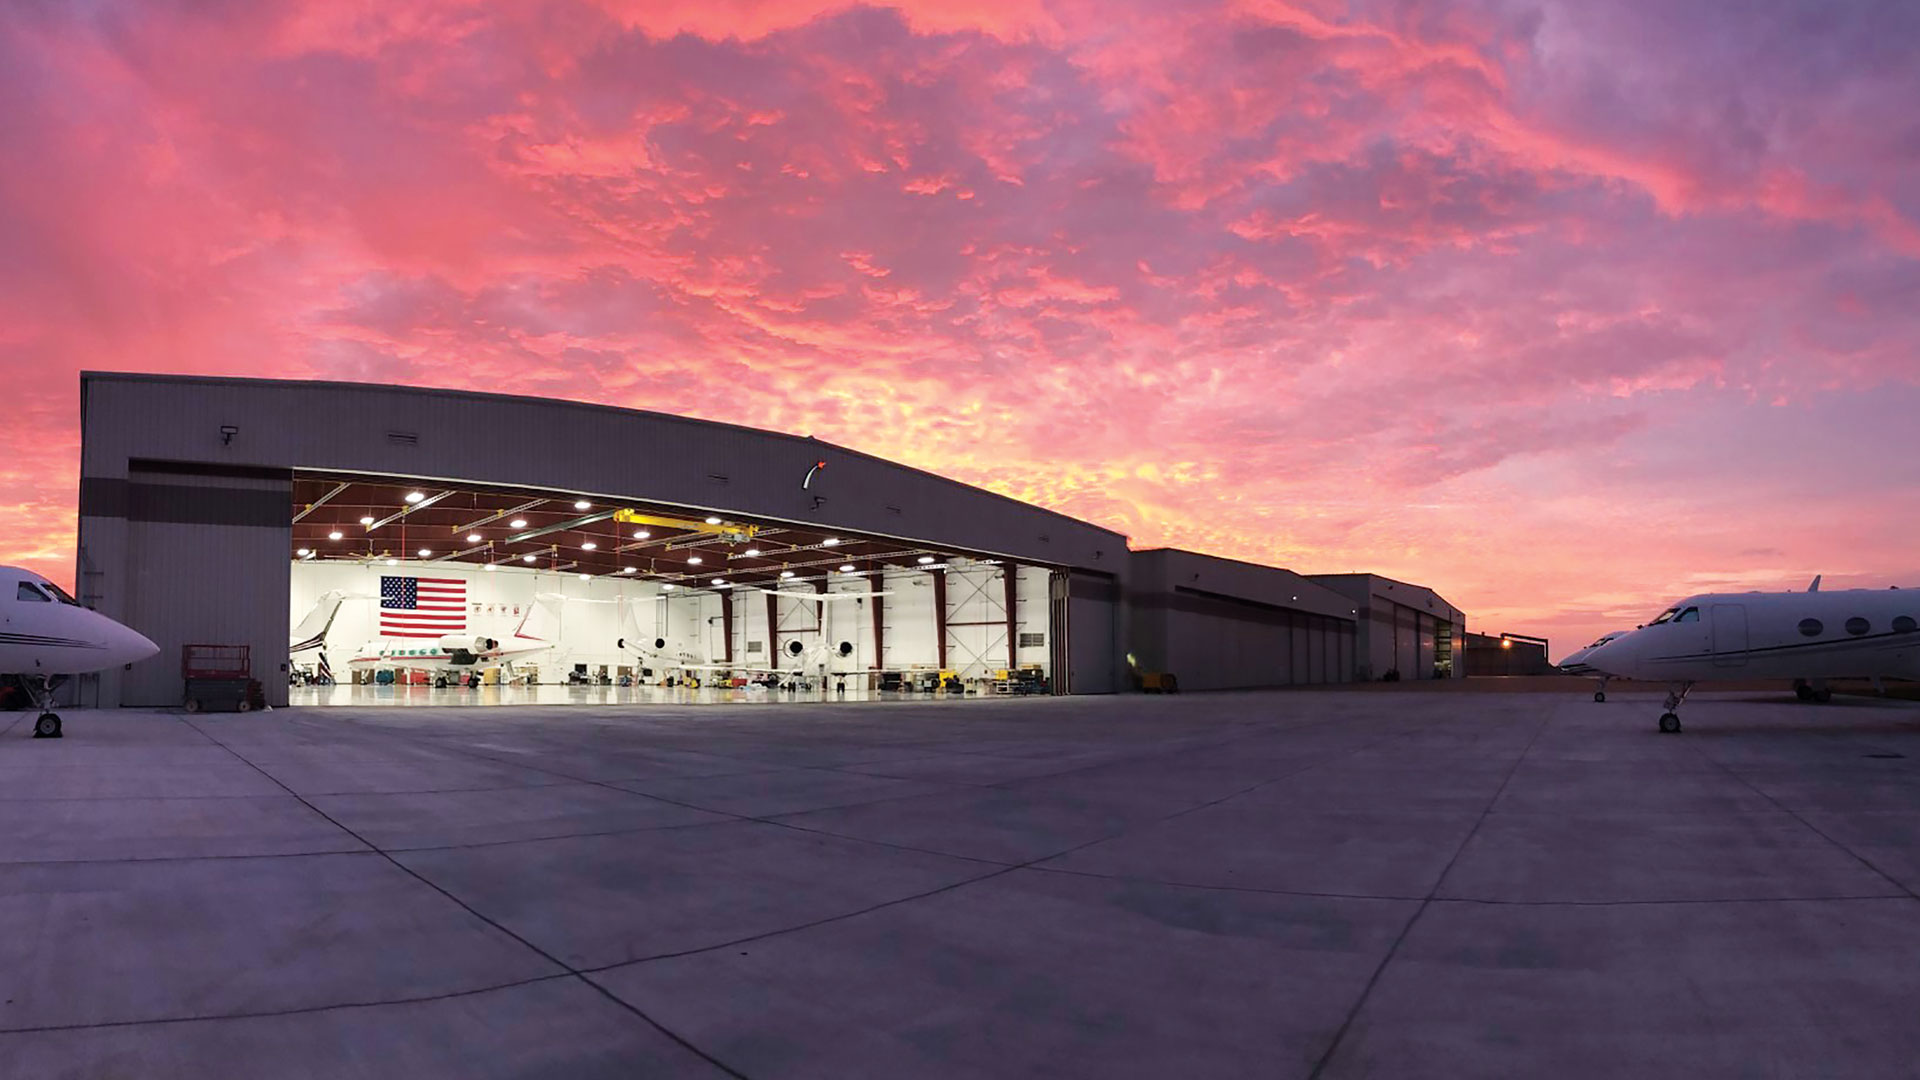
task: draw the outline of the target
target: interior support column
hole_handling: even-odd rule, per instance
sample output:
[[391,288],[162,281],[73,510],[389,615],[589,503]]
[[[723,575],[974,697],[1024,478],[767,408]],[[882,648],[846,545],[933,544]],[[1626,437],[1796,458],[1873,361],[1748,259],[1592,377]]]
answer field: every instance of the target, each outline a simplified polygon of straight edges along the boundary
[[938,670],[944,671],[948,669],[947,606],[947,587],[946,570],[941,568],[931,570],[933,585],[933,603]]
[[769,591],[766,596],[767,635],[769,653],[765,663],[767,667],[777,669],[780,665],[782,656],[777,628],[778,606],[778,598]]
[[1004,576],[1004,593],[1006,624],[1008,669],[1009,673],[1017,667],[1017,583],[1018,566],[1009,561],[1003,564]]
[[[884,614],[884,596],[876,595],[871,598],[873,653],[872,668],[876,670],[883,669],[885,665]],[[884,591],[884,575],[880,571],[869,574],[870,591],[877,594]]]
[[721,591],[720,596],[722,604],[722,616],[724,647],[724,662],[730,666],[734,661],[734,613],[731,591]]

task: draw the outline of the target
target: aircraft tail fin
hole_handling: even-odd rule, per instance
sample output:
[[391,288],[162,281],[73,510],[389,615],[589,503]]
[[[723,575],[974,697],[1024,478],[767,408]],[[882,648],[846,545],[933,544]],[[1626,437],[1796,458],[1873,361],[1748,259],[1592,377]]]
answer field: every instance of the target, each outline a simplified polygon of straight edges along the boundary
[[514,632],[516,637],[552,642],[559,641],[564,597],[557,593],[537,593]]
[[289,652],[297,652],[323,646],[327,635],[345,597],[344,593],[338,590],[331,590],[322,594],[315,606],[290,633]]
[[1807,591],[1811,593],[1819,591],[1823,575],[1816,575],[1812,581]]

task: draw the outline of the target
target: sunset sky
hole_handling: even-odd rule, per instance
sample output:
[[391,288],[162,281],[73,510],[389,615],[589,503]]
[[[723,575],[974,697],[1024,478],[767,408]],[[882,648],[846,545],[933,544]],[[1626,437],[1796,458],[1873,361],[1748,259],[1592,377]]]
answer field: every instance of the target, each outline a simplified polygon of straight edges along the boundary
[[528,393],[664,410],[807,434],[942,473],[1121,530],[1139,547],[1174,545],[1313,572],[1372,571],[1431,585],[1467,612],[1472,629],[1550,635],[1556,657],[1600,632],[1643,621],[1673,596],[1713,588],[1920,584],[1920,4],[1855,0],[1424,2],[1038,0],[860,3],[736,0],[14,1],[0,10],[0,359],[9,407],[0,426],[0,559],[72,580],[80,370],[113,369],[360,380]]

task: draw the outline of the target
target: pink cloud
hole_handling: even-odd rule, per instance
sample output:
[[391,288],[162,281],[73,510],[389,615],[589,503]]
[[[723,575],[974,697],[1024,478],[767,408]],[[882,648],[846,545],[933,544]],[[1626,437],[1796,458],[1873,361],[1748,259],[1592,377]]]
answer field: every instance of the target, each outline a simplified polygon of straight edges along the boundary
[[[819,435],[1123,528],[1141,544],[1176,543],[1313,570],[1373,569],[1426,581],[1501,628],[1588,637],[1700,573],[1785,583],[1806,571],[1905,573],[1914,512],[1886,495],[1906,480],[1831,440],[1806,445],[1812,488],[1783,462],[1756,471],[1696,440],[1703,429],[1759,452],[1782,417],[1881,443],[1905,437],[1897,413],[1835,407],[1866,389],[1906,401],[1916,380],[1920,137],[1898,104],[1920,98],[1909,56],[1920,29],[1903,9],[1693,6],[1239,0],[1221,4],[636,2],[399,0],[385,4],[106,5],[32,8],[0,22],[0,85],[15,107],[0,142],[0,363],[18,388],[0,481],[4,558],[70,574],[77,371],[97,367],[368,379],[540,393],[664,409]],[[1779,511],[1792,498],[1835,512],[1864,499],[1873,527],[1839,538]],[[1652,521],[1660,542],[1593,545],[1595,536],[1643,536]],[[1680,445],[1717,465],[1661,456]]]

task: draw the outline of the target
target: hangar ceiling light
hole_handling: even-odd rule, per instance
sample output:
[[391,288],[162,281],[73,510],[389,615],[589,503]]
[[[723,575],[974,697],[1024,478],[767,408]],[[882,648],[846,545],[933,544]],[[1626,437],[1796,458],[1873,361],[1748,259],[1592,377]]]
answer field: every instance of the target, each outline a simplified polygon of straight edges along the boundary
[[650,531],[643,529],[637,531],[633,534],[635,539],[639,539],[642,540],[650,538]]
[[468,543],[477,543],[481,542],[482,538],[481,534],[475,533],[471,533],[466,538]]
[[743,554],[747,557],[757,557],[761,555],[761,551],[756,548],[747,548]]
[[583,511],[591,509],[591,503],[587,500],[577,500],[574,504],[574,509]]
[[783,579],[789,579],[794,577],[794,572],[790,570],[784,570],[780,572],[780,577]]
[[722,519],[717,516],[709,516],[705,519],[705,523],[709,525],[717,525],[722,523]]
[[517,518],[509,523],[509,527],[516,529],[523,529],[527,527],[528,522],[523,518]]
[[430,548],[421,548],[418,552],[419,557],[424,558],[430,557],[432,553]]
[[593,541],[584,541],[581,549],[590,551],[597,549],[597,544]]
[[421,502],[425,497],[424,493],[417,491],[409,492],[405,497],[405,501],[412,504]]
[[307,556],[309,553],[309,549],[304,547],[296,549],[296,555],[303,557]]
[[385,560],[386,566],[397,566],[398,560],[394,558],[389,558]]
[[829,547],[836,546],[841,542],[839,538],[835,537],[830,537],[822,540],[823,546]]
[[849,563],[850,564],[844,564],[839,568],[842,573],[852,573],[855,569],[854,565]]
[[585,581],[591,581],[591,575],[587,573],[582,573],[578,575],[580,580]]
[[661,587],[662,591],[672,591],[677,587],[672,583],[663,583]]
[[360,517],[359,523],[364,526],[371,526],[376,519],[370,515]]
[[623,568],[621,572],[627,574],[637,573],[637,567],[628,566]]
[[489,572],[494,572],[497,568],[495,564],[490,563],[483,565],[483,570]]
[[336,530],[329,532],[328,539],[334,541],[340,541],[343,537],[343,532]]
[[923,555],[918,558],[917,562],[921,565],[927,565],[933,563],[935,560],[933,556],[929,555]]
[[535,554],[528,554],[523,557],[523,561],[529,563],[535,562],[537,557]]
[[711,579],[711,584],[715,586],[721,586],[725,584],[724,579],[718,577]]
[[700,565],[703,561],[702,557],[697,555],[693,555],[688,558],[689,565]]

